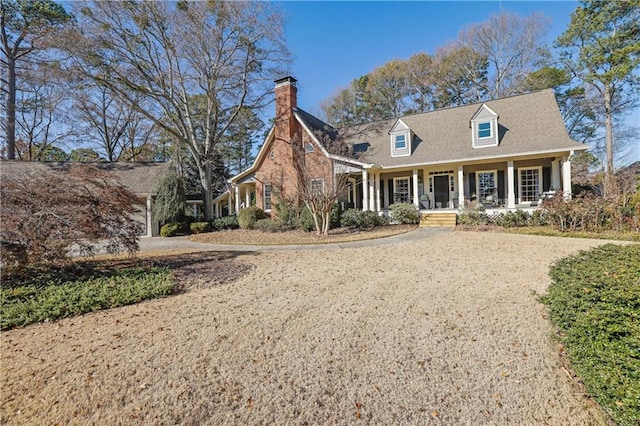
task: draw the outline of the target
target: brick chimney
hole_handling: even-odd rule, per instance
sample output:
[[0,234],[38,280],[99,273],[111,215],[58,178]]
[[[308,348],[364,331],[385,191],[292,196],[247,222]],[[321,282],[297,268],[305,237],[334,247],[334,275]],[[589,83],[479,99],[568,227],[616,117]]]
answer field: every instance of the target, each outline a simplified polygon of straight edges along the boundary
[[275,124],[276,128],[275,136],[277,140],[289,142],[296,133],[297,129],[296,122],[293,116],[293,108],[297,108],[297,89],[296,84],[297,80],[290,76],[275,80],[275,115]]

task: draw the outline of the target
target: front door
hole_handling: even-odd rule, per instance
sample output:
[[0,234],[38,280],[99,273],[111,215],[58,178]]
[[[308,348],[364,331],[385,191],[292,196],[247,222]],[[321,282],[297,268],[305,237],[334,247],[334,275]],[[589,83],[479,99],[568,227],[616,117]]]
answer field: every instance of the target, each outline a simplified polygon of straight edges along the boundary
[[435,208],[447,208],[449,203],[449,175],[435,175],[434,178],[434,188]]

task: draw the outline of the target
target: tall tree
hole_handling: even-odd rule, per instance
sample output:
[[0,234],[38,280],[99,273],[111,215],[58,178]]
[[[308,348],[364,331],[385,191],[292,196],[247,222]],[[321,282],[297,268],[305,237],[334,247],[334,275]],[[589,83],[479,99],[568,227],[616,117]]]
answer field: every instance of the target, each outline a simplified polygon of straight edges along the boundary
[[409,73],[407,62],[395,59],[373,70],[368,76],[367,92],[369,92],[372,104],[371,107],[376,110],[376,118],[386,118],[397,117],[407,112],[408,108],[407,102],[411,91]]
[[486,90],[488,62],[487,57],[467,46],[455,42],[438,49],[434,58],[433,73],[435,81],[434,94],[434,107],[440,108],[463,105],[469,103],[478,102],[484,99],[486,95]]
[[530,72],[540,67],[543,61],[549,56],[543,40],[548,31],[549,25],[547,20],[543,15],[535,14],[525,17],[505,10],[489,17],[487,21],[474,25],[460,33],[460,42],[487,58],[489,65],[489,80],[487,86],[487,94],[490,99],[494,99],[512,95],[518,93],[518,83]]
[[2,78],[2,92],[5,102],[6,119],[4,125],[4,129],[6,136],[7,159],[15,159],[16,119],[17,64],[26,59],[28,55],[51,46],[51,42],[55,31],[72,19],[62,6],[50,0],[0,0],[0,33],[2,57],[2,67],[4,71]]
[[[283,75],[282,66],[288,63],[282,29],[283,25],[280,13],[267,3],[253,2],[148,2],[144,1],[112,2],[95,1],[81,7],[81,29],[71,51],[76,52],[75,68],[110,90],[138,110],[176,141],[187,146],[196,164],[204,191],[205,213],[207,219],[213,218],[212,189],[212,169],[219,145],[243,109],[259,109],[270,103],[274,78]],[[143,108],[141,100],[158,106],[158,111]],[[201,103],[197,96],[204,97],[204,111],[196,111]]]
[[614,115],[633,104],[639,97],[637,89],[640,83],[637,73],[640,59],[640,0],[625,0],[617,1],[595,0],[585,1],[573,12],[568,28],[556,41],[556,46],[562,49],[562,56],[564,63],[573,74],[599,94],[603,111],[605,124],[606,163],[605,192],[613,185],[614,162]]
[[255,111],[248,109],[243,109],[238,115],[237,119],[229,128],[227,134],[222,143],[221,152],[223,158],[228,168],[231,173],[238,173],[250,166],[254,158],[253,153],[253,149],[258,142],[258,138],[261,134],[264,124],[259,118]]

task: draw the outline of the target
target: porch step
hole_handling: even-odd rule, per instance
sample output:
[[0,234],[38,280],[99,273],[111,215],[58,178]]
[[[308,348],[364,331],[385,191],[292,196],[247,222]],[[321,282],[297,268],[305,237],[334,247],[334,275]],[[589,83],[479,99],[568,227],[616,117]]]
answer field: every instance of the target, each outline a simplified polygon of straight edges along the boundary
[[422,214],[419,226],[422,227],[442,227],[447,226],[455,227],[457,218],[457,214],[452,212],[446,213],[426,213]]

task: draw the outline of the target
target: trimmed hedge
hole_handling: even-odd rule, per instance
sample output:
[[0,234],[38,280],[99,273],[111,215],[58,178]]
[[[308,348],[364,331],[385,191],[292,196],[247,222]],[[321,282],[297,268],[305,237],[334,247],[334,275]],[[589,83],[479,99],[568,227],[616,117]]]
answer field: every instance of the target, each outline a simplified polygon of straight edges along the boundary
[[552,268],[550,274],[553,281],[542,301],[547,306],[551,320],[561,331],[560,337],[572,367],[583,382],[588,392],[611,416],[617,425],[640,425],[640,245],[620,246],[609,244],[558,261]]
[[376,212],[370,211],[363,211],[355,209],[349,209],[342,213],[341,220],[341,225],[345,227],[350,227],[358,229],[365,229],[388,224],[388,217],[380,215]]
[[212,229],[211,224],[208,222],[194,222],[189,225],[191,234],[196,234],[210,232]]
[[256,206],[252,206],[245,208],[241,209],[238,214],[238,223],[241,229],[254,229],[255,223],[259,220],[266,218],[266,216],[263,210]]
[[415,205],[408,203],[395,203],[390,206],[390,218],[392,222],[400,224],[415,224],[419,223],[420,219],[419,209]]
[[182,234],[184,229],[184,224],[179,222],[173,222],[165,224],[161,227],[160,232],[161,237],[171,237]]

